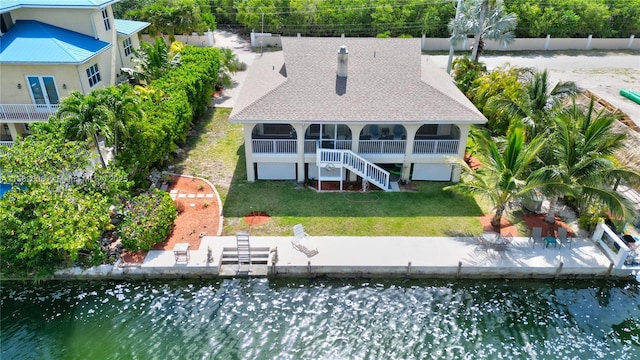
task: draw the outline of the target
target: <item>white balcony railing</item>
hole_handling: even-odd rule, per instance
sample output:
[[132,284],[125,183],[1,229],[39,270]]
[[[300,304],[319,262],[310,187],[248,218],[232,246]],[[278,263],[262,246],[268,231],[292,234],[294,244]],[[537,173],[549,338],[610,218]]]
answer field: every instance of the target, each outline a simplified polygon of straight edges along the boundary
[[[406,150],[406,140],[360,140],[358,153],[363,154],[404,154]],[[459,140],[415,140],[413,154],[457,154],[459,144]],[[253,139],[253,153],[297,153],[297,141],[289,139],[284,140],[280,139]],[[352,140],[304,140],[304,152],[307,154],[315,154],[317,148],[340,150],[352,150]]]
[[359,153],[368,154],[404,154],[406,146],[406,140],[359,140]]
[[457,154],[459,144],[459,140],[415,140],[414,145],[413,154]]
[[0,104],[0,120],[11,121],[29,122],[32,121],[45,121],[57,111],[59,105],[45,105],[23,104]]
[[253,139],[252,142],[253,153],[286,153],[295,154],[297,151],[297,140],[286,140],[264,139]]

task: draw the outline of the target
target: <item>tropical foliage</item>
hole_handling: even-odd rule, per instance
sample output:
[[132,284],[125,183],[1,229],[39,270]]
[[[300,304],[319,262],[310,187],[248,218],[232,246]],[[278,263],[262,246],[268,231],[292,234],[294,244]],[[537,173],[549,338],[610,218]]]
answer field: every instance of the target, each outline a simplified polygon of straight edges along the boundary
[[454,46],[459,42],[466,39],[469,35],[473,35],[475,40],[471,57],[476,62],[484,49],[484,40],[494,40],[503,46],[511,43],[515,40],[513,30],[515,30],[517,23],[517,18],[515,14],[506,12],[504,8],[502,0],[466,0],[461,3],[459,15],[451,20],[448,26],[451,33],[451,42]]
[[101,103],[96,92],[85,95],[77,91],[73,91],[60,105],[55,115],[60,120],[63,127],[64,136],[69,140],[74,141],[82,141],[87,140],[93,143],[95,149],[99,155],[103,167],[106,167],[106,162],[102,151],[99,145],[99,135],[107,139],[111,139],[113,133],[110,125],[113,121],[114,114],[106,104]]
[[[252,30],[260,31],[264,12],[264,31],[293,36],[300,32],[303,36],[374,36],[387,31],[394,37],[404,34],[419,38],[423,33],[428,37],[446,37],[450,35],[447,25],[455,14],[456,1],[386,0],[253,0],[235,1],[231,0],[212,0],[211,8],[220,27],[244,27],[247,33]],[[516,14],[518,26],[515,30],[516,37],[544,37],[548,34],[554,37],[585,37],[589,35],[596,37],[628,37],[640,30],[640,0],[556,0],[552,2],[545,0],[504,0],[505,12]]]
[[1,176],[0,182],[12,184],[13,188],[0,199],[0,272],[15,274],[32,274],[39,276],[50,274],[59,266],[69,266],[79,262],[87,264],[98,264],[107,258],[99,240],[104,230],[110,229],[109,206],[115,203],[128,192],[130,185],[123,173],[115,169],[108,172],[102,170],[92,171],[89,165],[91,153],[87,151],[84,142],[71,142],[56,134],[40,130],[39,123],[33,126],[34,134],[6,149],[0,159]]
[[[486,116],[495,116],[494,121],[498,126],[494,127],[494,131],[504,135],[505,126],[510,120],[515,119],[523,122],[527,126],[530,137],[551,129],[551,118],[563,107],[562,103],[568,97],[576,95],[579,90],[574,82],[558,82],[552,87],[549,78],[549,72],[544,70],[508,68],[506,69],[499,69],[479,80],[478,84],[488,83],[493,85],[495,91],[489,96],[483,96],[486,106],[484,106]],[[507,80],[512,80],[511,84],[522,84],[519,88],[500,91],[500,86],[507,86],[504,81],[495,81],[506,71]],[[476,97],[481,94],[482,86],[479,86],[476,92]],[[520,79],[514,79],[515,75]]]
[[502,217],[509,202],[516,198],[525,196],[542,184],[536,183],[534,187],[529,181],[530,165],[535,161],[538,154],[545,144],[544,138],[537,137],[526,143],[525,132],[521,126],[512,126],[504,143],[498,143],[485,133],[478,131],[474,133],[474,142],[478,145],[476,155],[483,165],[478,169],[472,169],[464,160],[456,158],[455,163],[462,169],[461,182],[444,188],[468,196],[480,195],[488,199],[494,207],[495,212],[491,222],[494,227],[499,228]]
[[157,1],[135,0],[126,0],[119,4],[114,4],[114,10],[115,16],[151,22],[151,26],[146,30],[153,35],[160,33],[170,35],[181,34],[190,34],[195,31],[201,33],[210,29],[213,30],[216,26],[215,16],[213,15],[208,1],[204,0],[161,0]]
[[[134,187],[148,187],[147,176],[151,166],[160,166],[185,139],[194,117],[203,112],[218,77],[219,49],[186,47],[182,50],[181,66],[164,70],[148,87],[135,90],[128,84],[95,90],[86,95],[75,92],[63,100],[57,113],[48,122],[33,124],[33,134],[9,148],[3,148],[0,158],[0,181],[13,186],[0,200],[0,273],[50,275],[57,267],[78,264],[97,264],[109,260],[101,238],[113,230],[122,231],[131,250],[145,249],[166,238],[175,217],[176,209],[167,193],[153,193],[135,198],[126,209],[122,210]],[[96,147],[101,138],[116,150],[115,162],[101,166],[90,165],[96,156],[88,144]],[[114,214],[127,214],[122,230],[112,222]]]
[[616,218],[634,222],[638,214],[632,203],[615,190],[615,185],[621,178],[632,184],[640,184],[640,173],[618,163],[614,156],[615,151],[622,148],[625,134],[613,132],[615,117],[604,113],[604,109],[598,112],[594,111],[594,100],[586,108],[574,102],[554,118],[553,131],[550,132],[551,140],[549,144],[552,154],[547,159],[547,164],[532,175],[534,180],[545,185],[541,188],[552,199],[547,221],[553,223],[555,215],[555,201],[560,196],[564,196],[573,203],[580,214],[586,209],[594,207],[607,209]]
[[174,221],[177,216],[177,211],[173,201],[167,192],[154,189],[152,191],[137,196],[129,201],[125,208],[123,221],[120,227],[120,234],[124,247],[133,251],[145,250],[149,250],[156,244],[165,240],[173,228]]
[[173,43],[168,47],[163,38],[158,36],[153,43],[142,42],[139,49],[134,50],[136,57],[134,60],[137,64],[135,76],[139,77],[149,82],[159,78],[169,70],[177,67],[180,63],[180,52],[183,47],[179,44]]

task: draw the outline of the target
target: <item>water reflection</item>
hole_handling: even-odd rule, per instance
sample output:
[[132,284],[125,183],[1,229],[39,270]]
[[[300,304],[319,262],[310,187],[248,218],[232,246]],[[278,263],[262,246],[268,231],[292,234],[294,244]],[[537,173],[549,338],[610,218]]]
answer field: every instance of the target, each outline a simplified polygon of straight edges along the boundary
[[66,282],[31,285],[3,282],[1,290],[1,359],[152,359],[157,358],[266,359],[270,358],[285,359],[329,358],[334,359],[487,358],[598,358],[635,359],[640,357],[640,292],[636,283],[602,282],[575,282],[571,283],[523,282],[371,281],[285,280],[271,281],[263,279],[236,280],[199,280],[127,282]]

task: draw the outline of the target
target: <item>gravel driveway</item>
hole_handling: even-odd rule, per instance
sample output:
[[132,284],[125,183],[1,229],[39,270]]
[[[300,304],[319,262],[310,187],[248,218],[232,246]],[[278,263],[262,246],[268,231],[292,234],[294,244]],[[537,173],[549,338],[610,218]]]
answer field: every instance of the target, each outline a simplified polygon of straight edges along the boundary
[[[620,89],[634,89],[640,92],[640,55],[613,51],[601,52],[591,51],[589,52],[578,52],[574,55],[564,55],[559,53],[507,56],[483,55],[480,59],[490,69],[509,63],[513,66],[546,69],[550,70],[550,78],[554,83],[558,81],[575,81],[580,88],[587,89],[610,102],[628,115],[636,124],[640,125],[640,105],[618,94]],[[424,55],[436,62],[441,68],[446,68],[448,56],[444,55]]]

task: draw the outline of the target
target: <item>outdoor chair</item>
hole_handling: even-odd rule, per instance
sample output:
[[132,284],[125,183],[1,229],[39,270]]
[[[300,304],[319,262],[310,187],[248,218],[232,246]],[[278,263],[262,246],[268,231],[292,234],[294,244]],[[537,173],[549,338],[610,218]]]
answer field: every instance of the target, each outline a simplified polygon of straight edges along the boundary
[[305,240],[309,238],[309,234],[305,232],[302,224],[297,224],[293,226],[294,238],[292,241],[292,245],[294,249],[303,253],[308,257],[314,256],[319,253],[317,249],[310,249],[304,244]]
[[535,244],[538,243],[545,244],[545,240],[542,236],[542,228],[540,227],[533,227],[532,230],[531,234],[530,239],[533,243],[532,248],[535,248]]
[[559,227],[557,231],[557,236],[560,243],[562,247],[569,245],[570,249],[571,248],[572,242],[572,238],[568,237],[567,233],[567,229],[563,227]]

